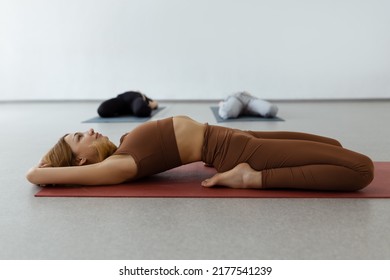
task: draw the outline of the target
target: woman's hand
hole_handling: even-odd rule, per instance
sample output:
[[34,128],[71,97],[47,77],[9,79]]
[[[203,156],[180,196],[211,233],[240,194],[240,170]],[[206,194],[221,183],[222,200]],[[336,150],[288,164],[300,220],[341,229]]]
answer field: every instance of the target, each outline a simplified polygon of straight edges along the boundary
[[148,106],[153,110],[158,108],[158,103],[156,101],[152,100],[148,102]]
[[52,167],[52,165],[43,161],[44,160],[41,160],[38,165],[38,168]]

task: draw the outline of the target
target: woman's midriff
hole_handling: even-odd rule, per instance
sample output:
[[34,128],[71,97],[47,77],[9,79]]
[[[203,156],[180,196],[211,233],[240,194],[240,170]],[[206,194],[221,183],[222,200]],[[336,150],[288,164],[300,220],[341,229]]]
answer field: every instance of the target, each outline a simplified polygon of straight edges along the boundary
[[182,163],[185,164],[201,160],[201,156],[204,138],[204,133],[206,125],[197,122],[188,117],[183,116],[173,117],[173,122],[176,140],[178,149]]

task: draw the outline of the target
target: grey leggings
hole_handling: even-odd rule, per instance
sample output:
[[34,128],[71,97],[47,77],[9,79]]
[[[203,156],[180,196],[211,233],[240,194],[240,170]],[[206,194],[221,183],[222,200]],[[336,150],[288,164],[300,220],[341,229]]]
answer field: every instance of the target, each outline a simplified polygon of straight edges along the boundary
[[241,115],[250,115],[263,117],[268,118],[272,118],[276,116],[278,111],[278,107],[276,105],[264,100],[258,98],[253,96],[246,92],[238,92],[238,93],[228,96],[224,101],[220,102],[219,107],[218,113],[220,117],[224,119],[235,118],[239,117]]

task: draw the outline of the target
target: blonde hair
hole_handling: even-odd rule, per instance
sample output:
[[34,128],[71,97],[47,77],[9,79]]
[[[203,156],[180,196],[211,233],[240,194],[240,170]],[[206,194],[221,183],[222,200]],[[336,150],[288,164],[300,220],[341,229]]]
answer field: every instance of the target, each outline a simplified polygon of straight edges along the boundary
[[[66,134],[58,140],[58,141],[44,156],[41,161],[41,166],[54,167],[60,167],[73,166],[77,165],[76,156],[69,145],[65,140],[65,137],[69,134]],[[98,161],[102,161],[111,155],[115,152],[117,148],[111,141],[107,140],[108,141],[102,141],[96,142],[92,145],[96,150]]]
[[64,135],[64,136],[60,138],[56,144],[44,155],[41,161],[41,165],[43,165],[53,167],[60,167],[71,166],[75,165],[75,157],[69,145],[66,143],[65,138],[68,135]]

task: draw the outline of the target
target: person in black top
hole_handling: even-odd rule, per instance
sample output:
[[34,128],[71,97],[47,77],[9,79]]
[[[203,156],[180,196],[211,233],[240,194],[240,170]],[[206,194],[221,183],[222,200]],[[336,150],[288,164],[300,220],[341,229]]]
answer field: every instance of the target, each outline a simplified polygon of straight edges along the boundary
[[106,100],[100,104],[97,110],[100,117],[105,118],[116,117],[128,115],[131,115],[139,117],[150,117],[152,110],[157,109],[159,103],[147,97],[146,95],[136,91],[128,91],[121,94],[117,95],[117,97]]

